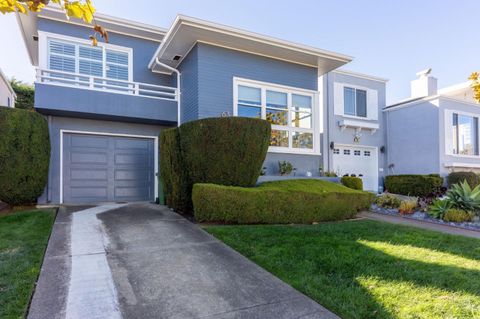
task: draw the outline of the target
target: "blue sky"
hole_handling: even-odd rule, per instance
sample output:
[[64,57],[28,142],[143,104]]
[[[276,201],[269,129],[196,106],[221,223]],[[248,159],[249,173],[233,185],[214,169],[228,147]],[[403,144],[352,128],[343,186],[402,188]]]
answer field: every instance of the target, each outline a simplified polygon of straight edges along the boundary
[[[430,67],[434,68],[432,74],[438,78],[440,88],[464,81],[474,69],[480,71],[480,42],[478,38],[480,27],[480,1],[476,0],[396,0],[333,0],[329,1],[317,0],[274,1],[268,0],[217,1],[209,0],[134,1],[118,0],[93,0],[99,12],[165,27],[169,26],[178,12],[184,14],[232,26],[353,56],[354,60],[343,68],[350,70],[388,78],[387,93],[387,102],[393,102],[409,96],[409,84],[417,71]],[[30,63],[14,17],[0,15],[0,34],[3,44],[0,50],[0,67],[8,75],[30,83],[34,80],[34,71]]]

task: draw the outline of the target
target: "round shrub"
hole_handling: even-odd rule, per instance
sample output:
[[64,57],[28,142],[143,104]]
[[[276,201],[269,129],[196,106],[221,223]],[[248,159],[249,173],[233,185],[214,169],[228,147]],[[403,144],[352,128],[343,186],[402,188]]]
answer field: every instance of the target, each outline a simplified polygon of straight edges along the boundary
[[376,205],[383,208],[394,209],[399,208],[400,204],[401,204],[401,200],[395,196],[396,195],[386,193],[376,197],[375,201],[374,201]]
[[443,178],[437,174],[423,175],[415,175],[390,175],[385,177],[385,186],[387,190],[391,193],[404,195],[411,196],[419,196],[421,197],[426,196],[431,193],[437,192],[441,188],[443,184]]
[[443,220],[447,222],[454,222],[459,223],[464,222],[468,222],[472,221],[473,217],[473,213],[467,212],[463,210],[457,209],[453,209],[453,208],[446,211],[443,217]]
[[452,185],[457,184],[458,184],[464,181],[468,181],[467,182],[471,188],[473,188],[480,184],[480,178],[476,173],[472,172],[453,172],[448,175],[447,180],[448,185],[449,189]]
[[37,199],[42,193],[47,182],[50,156],[50,146],[48,126],[46,121],[40,114],[30,111],[25,110],[0,107],[0,200],[11,205],[15,205],[35,203]]
[[358,177],[348,176],[343,176],[341,179],[341,183],[345,186],[352,189],[359,190],[363,190],[363,183],[362,179]]

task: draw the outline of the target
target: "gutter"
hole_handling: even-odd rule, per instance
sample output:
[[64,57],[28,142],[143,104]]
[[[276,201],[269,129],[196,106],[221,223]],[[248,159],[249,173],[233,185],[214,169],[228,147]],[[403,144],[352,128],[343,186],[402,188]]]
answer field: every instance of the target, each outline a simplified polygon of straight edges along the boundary
[[180,126],[181,122],[181,97],[180,99],[181,91],[181,72],[174,68],[164,63],[160,62],[160,61],[157,56],[155,59],[155,63],[177,74],[177,127]]

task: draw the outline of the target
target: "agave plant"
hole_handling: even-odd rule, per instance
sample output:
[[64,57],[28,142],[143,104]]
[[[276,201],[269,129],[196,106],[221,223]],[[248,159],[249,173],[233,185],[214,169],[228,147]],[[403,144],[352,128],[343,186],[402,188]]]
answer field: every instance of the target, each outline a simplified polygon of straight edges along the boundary
[[447,198],[453,203],[453,207],[459,209],[466,211],[475,212],[477,215],[480,211],[480,185],[472,189],[466,181],[464,181],[458,184],[454,184],[450,190],[446,194]]
[[452,208],[453,208],[454,204],[449,198],[444,198],[446,199],[438,200],[434,200],[432,204],[432,205],[429,206],[428,213],[431,216],[438,219],[443,219],[444,216],[446,212]]

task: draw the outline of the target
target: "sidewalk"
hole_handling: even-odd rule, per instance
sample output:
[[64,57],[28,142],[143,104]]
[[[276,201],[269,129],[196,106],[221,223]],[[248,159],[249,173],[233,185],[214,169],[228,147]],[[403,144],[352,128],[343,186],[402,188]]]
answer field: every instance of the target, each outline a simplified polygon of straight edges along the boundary
[[374,213],[367,212],[363,212],[358,215],[360,216],[369,219],[391,223],[409,226],[431,230],[454,235],[459,235],[474,238],[480,239],[480,232],[460,228],[452,226],[436,224],[436,223],[425,221],[409,219],[401,217],[385,215]]

